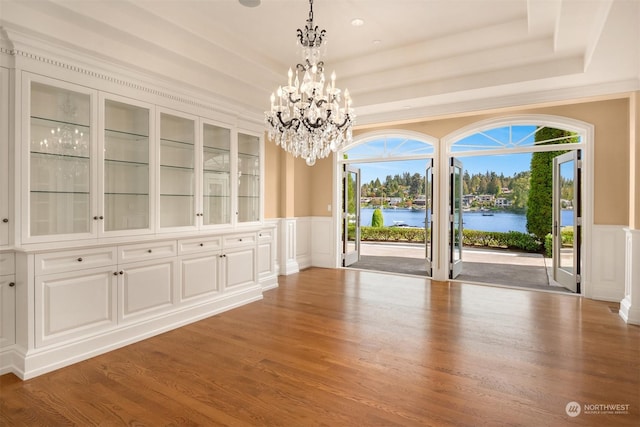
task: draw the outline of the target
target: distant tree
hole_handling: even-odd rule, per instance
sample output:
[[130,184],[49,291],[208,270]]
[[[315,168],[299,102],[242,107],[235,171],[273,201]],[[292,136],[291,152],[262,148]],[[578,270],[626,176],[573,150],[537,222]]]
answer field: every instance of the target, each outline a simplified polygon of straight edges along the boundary
[[[530,187],[528,196],[527,207],[527,228],[528,232],[533,234],[543,241],[545,236],[552,232],[553,176],[553,158],[567,151],[551,151],[549,152],[537,152],[532,154],[531,163]],[[535,137],[535,141],[550,141],[536,145],[561,144],[578,142],[575,134],[569,131],[545,127],[538,131]]]
[[374,210],[372,215],[371,226],[377,228],[383,227],[384,225],[383,215],[381,210],[377,208],[377,209]]
[[512,206],[517,209],[526,209],[527,207],[528,198],[530,181],[530,174],[528,171],[519,174],[515,176],[512,180],[509,188],[512,192],[511,194]]

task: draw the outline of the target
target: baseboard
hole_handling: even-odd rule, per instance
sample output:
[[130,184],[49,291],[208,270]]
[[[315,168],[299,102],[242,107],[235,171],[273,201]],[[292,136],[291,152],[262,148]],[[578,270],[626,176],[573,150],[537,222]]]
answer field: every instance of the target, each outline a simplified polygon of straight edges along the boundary
[[[204,303],[179,309],[151,319],[125,326],[93,336],[76,341],[29,350],[26,354],[22,355],[16,353],[8,354],[2,358],[3,371],[12,372],[23,380],[29,379],[117,349],[131,344],[215,315],[262,299],[262,286],[253,286]],[[11,364],[5,365],[5,358],[8,363],[11,357]]]

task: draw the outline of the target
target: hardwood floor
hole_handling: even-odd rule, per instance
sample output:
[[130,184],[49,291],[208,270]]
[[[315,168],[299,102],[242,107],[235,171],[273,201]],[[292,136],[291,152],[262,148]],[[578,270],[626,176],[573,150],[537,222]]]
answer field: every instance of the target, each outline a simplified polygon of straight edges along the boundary
[[[538,426],[586,425],[619,426],[640,425],[640,327],[625,324],[607,303],[565,295],[464,284],[431,283],[424,279],[363,271],[313,268],[291,276],[280,277],[280,288],[266,292],[263,300],[24,382],[11,375],[0,376],[0,424],[9,426],[106,425],[168,425],[397,426],[420,425],[498,426],[507,425]],[[628,404],[627,414],[595,414],[606,408],[583,405]],[[569,418],[565,407],[572,401],[579,402],[582,414]]]

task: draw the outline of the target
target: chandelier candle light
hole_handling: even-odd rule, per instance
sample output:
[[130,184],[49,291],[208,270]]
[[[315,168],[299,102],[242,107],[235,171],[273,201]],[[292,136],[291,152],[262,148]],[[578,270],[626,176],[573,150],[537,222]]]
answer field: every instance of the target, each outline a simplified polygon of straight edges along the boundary
[[297,35],[303,50],[303,63],[297,64],[295,72],[290,68],[288,72],[288,84],[277,89],[276,93],[271,94],[271,109],[265,113],[265,121],[267,125],[269,138],[296,157],[305,158],[308,165],[312,166],[318,158],[324,158],[344,144],[352,141],[352,126],[355,116],[351,104],[351,98],[347,88],[341,98],[341,90],[335,86],[336,74],[332,72],[329,83],[325,81],[324,70],[324,62],[320,60],[320,51],[326,31],[313,24],[313,0],[310,0],[310,12],[304,30],[298,29]]

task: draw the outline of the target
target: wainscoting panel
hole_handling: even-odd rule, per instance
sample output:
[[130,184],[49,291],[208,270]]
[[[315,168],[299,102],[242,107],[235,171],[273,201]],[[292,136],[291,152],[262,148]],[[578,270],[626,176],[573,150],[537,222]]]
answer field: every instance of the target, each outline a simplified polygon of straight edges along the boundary
[[594,225],[592,231],[592,260],[584,260],[591,265],[582,267],[591,272],[585,296],[593,299],[618,302],[624,297],[625,283],[625,233],[624,226],[600,225]]
[[300,218],[296,218],[296,260],[301,270],[312,266],[312,246],[311,241],[312,217],[302,217]]
[[312,266],[327,268],[335,268],[334,244],[333,239],[334,234],[332,217],[312,217],[311,238]]

